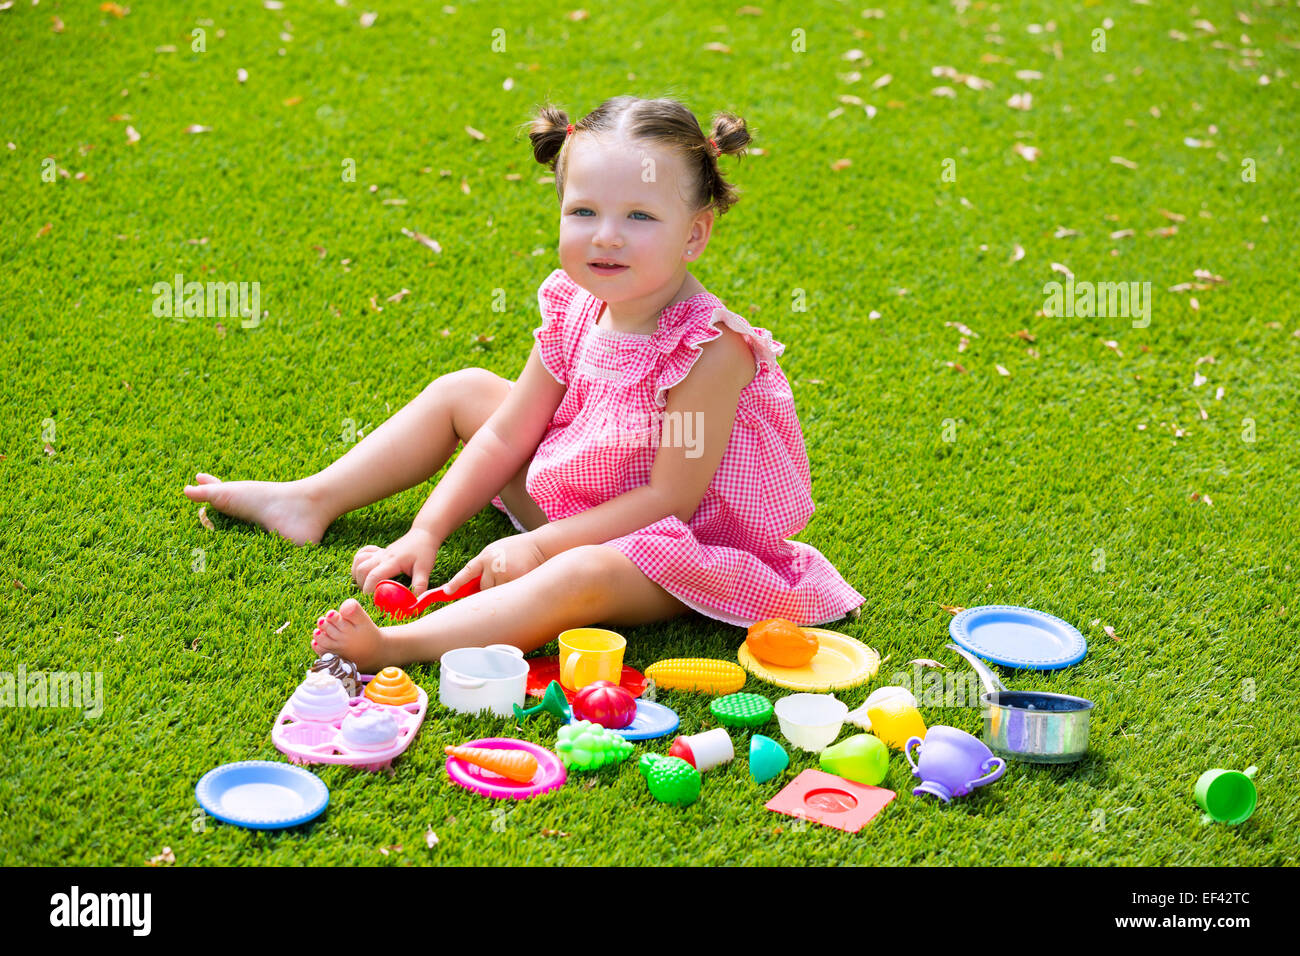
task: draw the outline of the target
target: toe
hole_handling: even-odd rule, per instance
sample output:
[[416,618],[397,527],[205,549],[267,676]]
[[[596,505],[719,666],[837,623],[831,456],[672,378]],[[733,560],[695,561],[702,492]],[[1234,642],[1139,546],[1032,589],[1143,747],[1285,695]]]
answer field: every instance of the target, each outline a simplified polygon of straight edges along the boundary
[[354,599],[349,598],[341,604],[339,609],[342,619],[352,624],[358,623],[367,616],[361,604]]

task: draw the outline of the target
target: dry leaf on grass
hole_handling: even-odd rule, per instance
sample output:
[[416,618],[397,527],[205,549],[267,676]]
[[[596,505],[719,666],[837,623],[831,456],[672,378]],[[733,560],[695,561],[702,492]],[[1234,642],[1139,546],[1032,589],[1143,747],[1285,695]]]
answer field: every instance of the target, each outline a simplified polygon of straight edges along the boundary
[[375,23],[379,14],[376,12],[367,12],[362,12],[359,18],[359,23],[362,28],[368,28]]
[[1129,169],[1134,169],[1138,168],[1138,164],[1135,162],[1119,156],[1111,156],[1110,161],[1111,163],[1123,166]]
[[834,161],[831,165],[832,171],[840,171],[852,165],[852,160],[845,158]]
[[128,145],[133,145],[139,142],[141,138],[141,136],[133,126],[127,125],[125,129],[125,134]]
[[442,250],[440,245],[437,241],[422,233],[404,228],[400,231],[405,236],[414,240],[435,252],[440,253]]
[[439,843],[439,839],[434,831],[431,828],[426,831],[425,837],[426,847],[431,849]]
[[1010,377],[1010,372],[1006,368],[1000,364],[995,364],[995,368],[999,375],[1006,377]]
[[398,303],[406,296],[410,294],[411,290],[404,288],[388,297],[386,301],[393,303]]
[[149,866],[169,865],[174,864],[176,860],[175,856],[172,850],[169,846],[164,846],[160,854],[150,858],[148,862]]
[[1010,261],[1012,263],[1020,261],[1025,257],[1025,251],[1023,247],[1015,243]]
[[291,621],[287,620],[273,632],[277,635],[281,633],[290,626]]
[[918,665],[929,668],[934,668],[947,669],[946,665],[940,662],[930,659],[916,659],[909,661],[909,664]]
[[210,132],[212,128],[208,126],[196,124],[191,124],[184,129],[184,132],[188,134],[197,134]]
[[1194,492],[1190,497],[1190,501],[1194,502],[1203,501],[1206,505],[1213,506],[1213,503],[1210,496],[1202,494],[1198,492]]
[[1103,631],[1112,639],[1118,641],[1118,639],[1116,636],[1115,629],[1111,626],[1107,625],[1103,625]]
[[953,615],[954,615],[967,609],[964,606],[939,604],[942,609]]
[[208,530],[215,530],[215,526],[211,520],[207,515],[206,510],[206,505],[202,505],[198,512],[198,518],[201,525]]

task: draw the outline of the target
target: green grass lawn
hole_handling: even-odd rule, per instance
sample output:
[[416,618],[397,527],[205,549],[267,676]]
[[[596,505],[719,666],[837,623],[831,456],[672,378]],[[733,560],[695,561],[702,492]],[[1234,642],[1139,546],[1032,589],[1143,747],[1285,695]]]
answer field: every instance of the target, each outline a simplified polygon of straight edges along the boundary
[[[0,548],[0,670],[102,672],[104,711],[0,707],[0,863],[141,865],[170,846],[177,864],[1296,864],[1299,826],[1296,719],[1300,332],[1296,128],[1300,14],[1284,3],[1042,4],[889,4],[883,18],[863,17],[859,5],[764,3],[760,16],[667,3],[593,6],[577,21],[544,4],[380,3],[372,27],[359,25],[365,4],[135,3],[122,19],[89,2],[18,2],[0,14],[4,106],[0,114]],[[730,307],[781,340],[812,463],[816,515],[803,533],[867,599],[860,619],[835,626],[890,656],[874,683],[840,695],[853,707],[915,657],[945,660],[949,605],[1008,603],[1044,609],[1078,625],[1091,644],[1082,664],[1049,674],[1003,672],[1012,688],[1066,691],[1096,700],[1089,758],[1066,770],[1013,765],[1001,783],[946,807],[913,796],[907,763],[895,756],[886,783],[900,796],[856,837],[766,812],[779,783],[754,785],[743,760],[707,773],[702,800],[683,810],[653,803],[632,761],[521,805],[499,806],[448,783],[442,746],[496,733],[553,743],[553,726],[450,716],[436,703],[437,665],[410,668],[435,701],[418,739],[389,775],[321,767],[331,807],[313,826],[268,835],[198,820],[194,784],[222,762],[276,758],[270,724],[304,672],[314,617],[356,592],[347,572],[356,547],[400,535],[430,489],[419,488],[339,520],[319,548],[302,549],[219,516],[207,531],[179,490],[200,469],[228,478],[298,478],[343,453],[345,430],[378,424],[438,375],[475,364],[514,378],[530,349],[538,284],[556,266],[557,200],[517,129],[548,96],[577,116],[623,92],[681,97],[703,120],[722,108],[746,117],[764,154],[722,164],[743,192],[695,272]],[[184,279],[259,282],[265,322],[154,316],[151,287]],[[1084,281],[1150,282],[1151,320],[1042,315],[1054,262]],[[684,654],[733,658],[743,631],[695,616],[627,632],[631,665]],[[1203,769],[1259,765],[1260,806],[1243,827],[1202,827],[1190,791]],[[434,574],[449,575],[510,525],[490,508],[450,538]],[[704,695],[663,693],[690,733],[711,726]],[[927,720],[979,732],[977,709],[927,708]],[[402,235],[403,228],[434,237],[440,254]],[[1104,53],[1092,34],[1109,17]]]

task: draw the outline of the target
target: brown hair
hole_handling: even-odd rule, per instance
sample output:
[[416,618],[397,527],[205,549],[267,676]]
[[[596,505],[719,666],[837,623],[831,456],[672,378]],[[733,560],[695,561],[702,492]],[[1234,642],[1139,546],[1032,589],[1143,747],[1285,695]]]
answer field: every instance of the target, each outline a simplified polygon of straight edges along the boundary
[[[608,99],[586,116],[574,123],[574,132],[622,132],[634,141],[651,143],[678,153],[693,173],[693,204],[696,209],[712,208],[717,216],[723,215],[738,199],[739,190],[724,179],[719,169],[717,156],[723,153],[743,156],[751,137],[744,120],[730,113],[715,114],[707,137],[694,114],[678,101],[666,98],[647,99],[626,95]],[[539,108],[533,120],[527,125],[535,159],[555,172],[557,194],[562,203],[565,183],[569,118],[564,111],[549,103]],[[714,150],[709,138],[717,142],[718,150]]]

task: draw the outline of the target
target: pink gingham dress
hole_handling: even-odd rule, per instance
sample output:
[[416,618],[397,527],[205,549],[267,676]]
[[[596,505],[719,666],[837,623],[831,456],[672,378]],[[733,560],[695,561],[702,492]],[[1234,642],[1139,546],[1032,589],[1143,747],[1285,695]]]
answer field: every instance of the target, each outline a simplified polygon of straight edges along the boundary
[[[752,327],[709,292],[701,292],[662,311],[654,334],[619,333],[595,325],[603,304],[558,268],[540,285],[541,323],[534,333],[544,365],[567,390],[529,466],[525,488],[550,521],[563,520],[649,482],[668,390],[685,379],[704,343],[720,336],[719,322],[745,336],[758,365],[753,380],[741,391],[735,422],[724,456],[694,516],[686,523],[671,515],[635,532],[603,542],[625,554],[647,576],[696,612],[743,627],[776,616],[807,626],[838,620],[865,601],[816,548],[787,538],[804,528],[813,512],[808,461],[790,387],[776,360],[785,350],[765,329]],[[498,497],[492,501],[520,531],[525,530]],[[691,451],[690,431],[678,431],[677,440]]]

